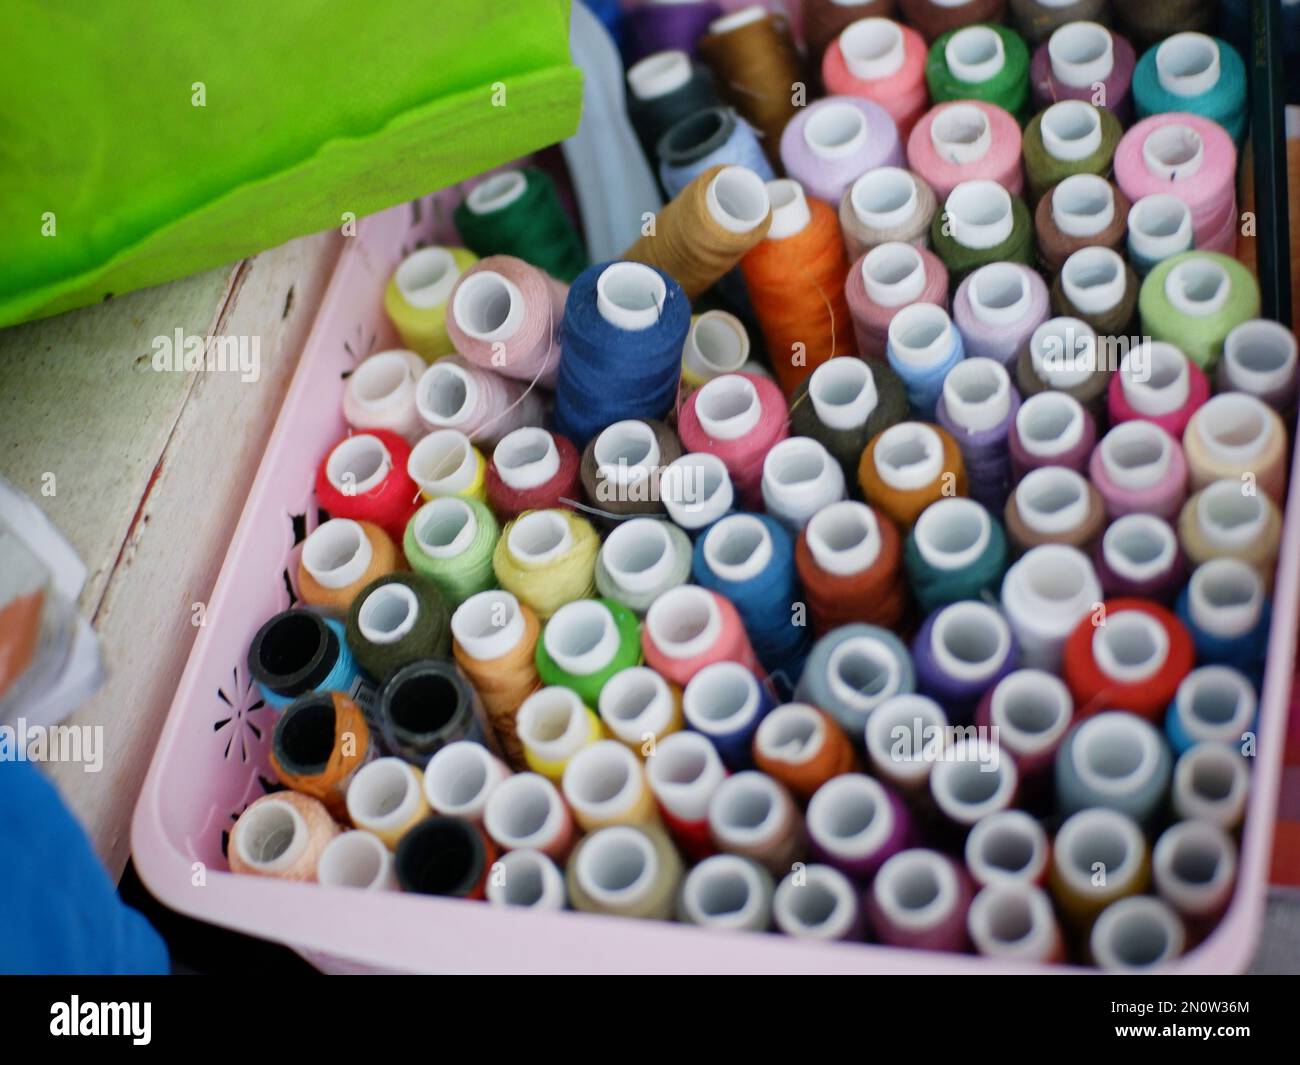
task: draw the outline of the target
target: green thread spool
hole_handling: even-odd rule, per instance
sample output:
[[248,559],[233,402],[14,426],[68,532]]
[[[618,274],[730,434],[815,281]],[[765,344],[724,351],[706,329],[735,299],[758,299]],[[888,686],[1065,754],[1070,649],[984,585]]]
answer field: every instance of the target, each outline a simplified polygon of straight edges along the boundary
[[[925,74],[932,104],[965,99],[979,100],[1000,106],[1023,124],[1028,113],[1030,56],[1024,38],[1005,26],[981,23],[942,33],[931,45],[926,61]],[[993,67],[999,50],[1003,61],[992,74],[979,79],[980,67]],[[977,80],[965,80],[957,75],[963,72],[976,76]],[[959,65],[954,69],[949,60],[958,57]]]
[[640,625],[637,616],[627,607],[611,598],[570,602],[560,608],[547,623],[537,644],[534,660],[543,686],[562,686],[575,692],[587,707],[596,707],[604,684],[616,674],[641,663]]
[[[1111,174],[1114,155],[1123,133],[1122,125],[1111,112],[1097,108],[1085,101],[1063,101],[1048,108],[1031,119],[1025,129],[1022,141],[1022,152],[1029,199],[1035,203],[1052,187],[1068,176],[1085,172],[1107,178]],[[1098,146],[1076,158],[1062,158],[1052,154],[1044,143],[1043,123],[1046,119],[1049,127],[1048,139],[1057,146],[1086,145],[1094,139],[1098,140]]]
[[997,601],[1002,578],[1007,566],[1007,540],[1002,524],[975,501],[954,497],[933,504],[923,512],[904,542],[903,563],[910,587],[923,613],[927,614],[954,602],[980,599]]
[[1172,343],[1202,369],[1210,373],[1218,362],[1226,335],[1240,323],[1260,316],[1260,295],[1257,282],[1248,269],[1235,259],[1219,253],[1203,251],[1188,251],[1163,260],[1147,276],[1141,286],[1138,303],[1142,332],[1154,339]]
[[500,535],[499,525],[491,510],[483,503],[473,498],[443,497],[429,502],[419,509],[408,524],[403,538],[403,550],[412,569],[433,582],[453,610],[472,595],[496,587],[497,583],[492,562],[493,552]]
[[[937,212],[931,226],[931,246],[948,270],[950,286],[955,289],[966,276],[983,265],[995,262],[1015,262],[1031,267],[1034,262],[1034,231],[1028,210],[1023,200],[1007,192],[994,182],[981,180],[962,183],[949,196],[942,211]],[[959,242],[968,205],[971,216],[979,218],[979,228],[986,228],[988,197],[1005,195],[1010,204],[1010,231],[1006,238],[989,247],[971,247]]]
[[353,601],[346,622],[345,630],[348,647],[363,670],[381,684],[399,669],[415,661],[431,657],[446,657],[451,649],[450,612],[435,583],[416,573],[394,573],[379,578],[367,585]]
[[465,244],[481,258],[497,254],[512,255],[540,268],[552,276],[570,282],[587,266],[587,258],[578,234],[564,210],[553,182],[549,176],[537,168],[529,167],[516,170],[502,171],[487,178],[474,188],[455,210],[454,219],[458,231]]

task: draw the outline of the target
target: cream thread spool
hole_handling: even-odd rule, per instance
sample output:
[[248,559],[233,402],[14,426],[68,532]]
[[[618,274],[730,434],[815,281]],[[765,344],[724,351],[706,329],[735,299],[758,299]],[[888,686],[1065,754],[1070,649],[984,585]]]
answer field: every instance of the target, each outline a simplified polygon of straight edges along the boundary
[[845,480],[843,470],[821,443],[808,437],[792,437],[775,444],[764,458],[761,485],[766,511],[796,534],[822,508],[845,498]]
[[408,460],[407,472],[428,499],[446,496],[470,495],[481,499],[483,492],[484,460],[466,435],[452,428],[429,433],[414,446]]
[[369,763],[358,772],[349,786],[346,797],[348,815],[354,825],[379,837],[390,850],[394,850],[401,838],[412,826],[431,814],[423,789],[423,782],[419,770],[398,758],[384,757]]
[[678,918],[691,924],[713,928],[740,931],[766,931],[771,925],[772,900],[774,889],[771,875],[757,863],[737,855],[722,854],[708,857],[690,870],[683,883]]
[[1249,789],[1249,769],[1245,760],[1237,750],[1214,742],[1204,742],[1195,745],[1182,754],[1175,764],[1171,789],[1171,806],[1179,818],[1211,822],[1226,831],[1234,831],[1242,822]]
[[377,428],[397,432],[410,442],[414,442],[422,433],[416,402],[416,382],[427,366],[418,354],[401,348],[375,353],[362,361],[348,378],[343,400],[343,414],[349,425],[358,430]]
[[568,867],[567,876],[571,903],[577,910],[662,920],[670,920],[682,872],[680,857],[660,829],[616,825],[597,830],[582,841]]
[[640,759],[623,744],[612,740],[603,740],[582,749],[568,762],[563,777],[562,791],[580,828],[589,832],[612,824],[657,824],[659,819]]
[[1018,643],[1021,666],[1053,672],[1059,670],[1065,640],[1081,619],[1102,603],[1102,589],[1091,562],[1081,551],[1065,545],[1045,544],[1031,549],[1009,569],[1003,581],[1001,596],[1002,607]]
[[1237,850],[1231,838],[1221,827],[1206,821],[1189,820],[1176,823],[1165,831],[1157,841],[1153,851],[1153,878],[1156,892],[1177,911],[1192,920],[1214,919],[1221,914],[1230,900],[1237,873]]
[[1276,409],[1288,410],[1295,401],[1297,366],[1297,337],[1278,322],[1261,319],[1241,323],[1229,332],[1224,342],[1220,376],[1231,388],[1258,396]]
[[658,742],[683,727],[679,693],[675,694],[667,681],[652,669],[641,665],[618,672],[602,688],[599,699],[599,714],[610,734],[642,757],[648,758],[657,751]]
[[354,830],[341,833],[329,842],[321,854],[317,869],[317,881],[324,886],[347,887],[368,891],[399,890],[392,854],[378,837],[367,831]]
[[686,384],[697,387],[719,375],[743,372],[746,368],[750,353],[750,339],[742,322],[735,316],[724,310],[709,310],[694,317],[683,350],[683,379]]
[[295,792],[268,794],[250,804],[240,816],[231,831],[227,855],[231,871],[302,881],[316,880],[320,854],[339,830],[320,801]]
[[577,752],[600,739],[602,732],[599,720],[582,702],[576,693],[565,687],[549,686],[540,689],[528,697],[520,707],[516,720],[517,732],[530,768],[552,780],[559,781],[568,763]]
[[948,717],[935,701],[925,696],[900,693],[880,703],[867,718],[865,733],[866,754],[877,776],[892,783],[902,791],[913,794],[926,789],[933,767],[947,749]]
[[751,858],[765,867],[774,877],[788,872],[797,855],[801,852],[804,838],[802,818],[788,791],[774,779],[756,771],[743,771],[726,778],[715,791],[709,803],[708,818],[710,832],[719,849]]
[[980,891],[972,901],[967,920],[968,931],[977,952],[982,955],[1024,962],[1047,962],[1061,960],[1064,948],[1054,912],[1047,894],[1038,887],[1022,882],[999,882]]

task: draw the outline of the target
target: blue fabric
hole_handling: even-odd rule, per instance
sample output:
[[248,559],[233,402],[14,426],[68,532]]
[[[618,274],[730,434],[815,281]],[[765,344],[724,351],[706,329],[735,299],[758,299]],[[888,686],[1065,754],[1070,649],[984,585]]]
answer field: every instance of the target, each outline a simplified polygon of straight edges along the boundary
[[1,761],[0,766],[0,911],[5,925],[0,937],[0,972],[26,974],[155,974],[169,972],[168,952],[161,938],[140,914],[122,904],[82,829],[64,806],[54,787],[31,762]]

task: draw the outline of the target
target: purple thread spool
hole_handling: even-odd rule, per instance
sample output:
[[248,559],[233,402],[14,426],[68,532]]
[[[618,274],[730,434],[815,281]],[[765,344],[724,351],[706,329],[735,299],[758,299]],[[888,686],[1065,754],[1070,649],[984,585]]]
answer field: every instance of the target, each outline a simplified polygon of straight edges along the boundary
[[912,644],[919,691],[931,697],[945,709],[950,722],[959,724],[971,721],[979,701],[987,690],[1015,668],[1017,661],[1017,645],[1009,626],[998,610],[983,602],[967,600],[951,604],[926,617]]
[[1014,482],[1018,483],[1029,471],[1051,465],[1064,466],[1084,474],[1096,441],[1096,425],[1092,416],[1077,400],[1063,392],[1049,390],[1023,400],[1008,434],[1008,445]]
[[853,880],[864,883],[870,880],[885,861],[914,842],[914,831],[910,815],[897,795],[874,778],[853,772],[832,778],[813,795],[807,810],[807,828],[813,853],[822,861],[838,869]]
[[963,338],[967,358],[980,357],[993,359],[1013,372],[1016,358],[1022,346],[1028,343],[1035,329],[1051,315],[1048,289],[1040,274],[1019,263],[1000,262],[987,264],[967,276],[958,287],[953,298],[953,320]]
[[914,849],[901,852],[887,861],[878,872],[866,900],[868,916],[877,939],[889,945],[913,948],[965,952],[969,945],[966,921],[972,894],[966,872],[949,858],[933,850]]
[[1157,515],[1134,513],[1117,518],[1093,548],[1094,564],[1106,598],[1139,597],[1172,605],[1185,582],[1187,574],[1186,560],[1174,531],[1167,521]]
[[1073,22],[1060,27],[1034,51],[1030,66],[1030,80],[1034,111],[1039,111],[1061,100],[1074,99],[1092,103],[1098,83],[1104,86],[1104,109],[1113,113],[1125,127],[1132,119],[1131,83],[1136,61],[1134,49],[1125,38],[1095,22]]
[[963,456],[971,497],[999,515],[1013,486],[1008,436],[1020,406],[1020,399],[1004,366],[993,359],[968,357],[955,365],[944,380],[942,393],[936,405],[936,422],[954,437]]
[[657,4],[646,3],[624,13],[626,61],[629,66],[641,58],[665,50],[680,49],[694,56],[697,41],[707,32],[710,24],[723,14],[720,5],[712,0],[706,2]]
[[903,166],[904,155],[894,120],[884,108],[869,100],[845,96],[831,96],[800,110],[784,129],[780,145],[781,160],[788,176],[800,182],[808,194],[832,204],[837,210],[845,192],[862,174],[883,166]]

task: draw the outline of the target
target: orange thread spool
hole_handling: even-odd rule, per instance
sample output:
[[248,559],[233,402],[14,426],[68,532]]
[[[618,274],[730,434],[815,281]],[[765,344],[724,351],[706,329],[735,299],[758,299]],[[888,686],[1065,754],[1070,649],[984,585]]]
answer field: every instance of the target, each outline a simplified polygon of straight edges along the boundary
[[908,531],[925,508],[944,496],[968,496],[967,476],[960,450],[951,435],[937,425],[920,422],[899,422],[869,441],[859,464],[858,477],[864,498],[896,523],[900,532]]
[[[352,776],[373,754],[369,728],[361,708],[342,691],[308,693],[285,708],[276,722],[270,760],[278,779],[289,788],[321,801],[335,820],[346,820],[345,792]],[[318,758],[327,742],[329,746],[323,761]]]
[[797,799],[806,802],[830,778],[859,769],[857,757],[847,735],[839,725],[823,711],[807,703],[791,703],[777,708],[765,717],[756,732],[753,743],[754,762],[758,768],[786,786]]
[[[374,580],[406,567],[405,562],[391,539],[378,525],[365,521],[352,522],[335,519],[317,528],[304,543],[298,571],[298,593],[304,603],[345,615],[357,594]],[[327,573],[339,576],[340,583],[325,583]],[[358,526],[365,542],[364,547],[354,528]],[[356,564],[368,554],[364,566]],[[351,580],[353,568],[360,575]]]

